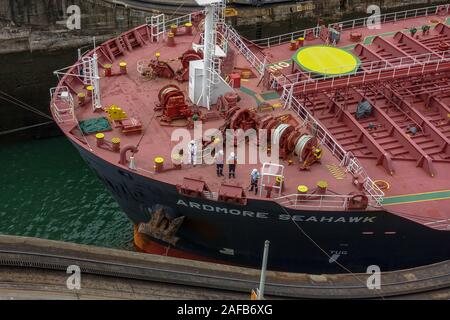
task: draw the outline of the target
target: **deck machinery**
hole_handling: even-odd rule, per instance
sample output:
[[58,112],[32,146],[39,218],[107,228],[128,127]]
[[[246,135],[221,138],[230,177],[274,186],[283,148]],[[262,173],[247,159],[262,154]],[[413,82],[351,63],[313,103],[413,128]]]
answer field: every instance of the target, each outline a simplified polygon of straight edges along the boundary
[[[135,226],[134,233],[136,248],[145,252],[259,268],[265,240],[270,240],[269,269],[296,272],[321,273],[365,272],[369,266],[377,266],[383,271],[414,267],[450,259],[450,99],[449,88],[450,66],[450,5],[443,5],[381,15],[381,28],[367,28],[367,17],[326,26],[322,23],[312,28],[274,37],[250,41],[241,37],[224,19],[224,1],[199,1],[204,10],[170,20],[163,15],[153,15],[145,24],[98,45],[70,67],[56,72],[60,77],[57,87],[51,90],[51,111],[61,129],[108,189]],[[223,173],[218,169],[223,161]]]

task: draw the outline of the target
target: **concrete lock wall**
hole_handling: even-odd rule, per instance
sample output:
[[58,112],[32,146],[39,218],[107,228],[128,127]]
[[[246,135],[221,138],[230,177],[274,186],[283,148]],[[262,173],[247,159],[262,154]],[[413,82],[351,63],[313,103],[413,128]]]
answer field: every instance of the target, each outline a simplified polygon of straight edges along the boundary
[[[41,50],[56,50],[69,47],[77,47],[92,42],[92,36],[98,37],[99,41],[107,39],[126,30],[145,22],[145,16],[151,14],[116,5],[100,0],[0,0],[0,39],[2,43],[0,53]],[[67,29],[67,19],[71,16],[67,14],[67,8],[71,5],[78,5],[81,10],[81,28],[72,30]]]
[[[179,0],[144,0],[142,5],[125,7],[110,0],[0,0],[0,39],[2,43],[0,53],[40,50],[54,50],[70,47],[78,47],[91,42],[94,35],[98,37],[99,41],[106,39],[145,22],[145,16],[149,16],[155,13],[165,13],[172,16],[176,10],[181,15],[194,9],[193,0],[187,1],[183,7],[178,6]],[[259,23],[266,23],[278,22],[290,19],[300,19],[308,18],[312,21],[317,17],[332,19],[346,18],[350,15],[366,15],[366,9],[368,5],[373,4],[379,5],[383,11],[411,5],[423,6],[446,2],[437,0],[318,0],[312,1],[294,1],[268,6],[257,7],[245,6],[236,7],[237,15],[230,15],[229,22],[236,26],[251,25]],[[78,5],[81,10],[81,30],[68,30],[66,26],[68,16],[66,12],[68,5]]]

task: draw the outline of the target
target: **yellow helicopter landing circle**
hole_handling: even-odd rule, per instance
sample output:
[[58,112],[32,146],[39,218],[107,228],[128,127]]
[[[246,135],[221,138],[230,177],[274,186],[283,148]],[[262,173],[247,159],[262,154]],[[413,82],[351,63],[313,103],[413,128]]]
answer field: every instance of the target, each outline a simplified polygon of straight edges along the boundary
[[334,47],[326,46],[312,46],[308,47],[305,47],[298,50],[293,57],[293,59],[302,69],[306,71],[324,75],[338,75],[351,73],[357,70],[361,62],[358,58],[346,50]]

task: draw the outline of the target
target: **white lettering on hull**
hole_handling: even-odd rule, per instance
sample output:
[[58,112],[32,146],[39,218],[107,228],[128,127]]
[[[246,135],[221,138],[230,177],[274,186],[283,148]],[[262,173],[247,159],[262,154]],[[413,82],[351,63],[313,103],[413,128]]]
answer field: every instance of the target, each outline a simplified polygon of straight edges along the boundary
[[[281,214],[277,215],[278,220],[282,220],[286,221],[293,220],[299,222],[322,223],[374,223],[377,216],[350,216],[350,213],[346,213],[346,216],[337,216],[299,215],[292,215],[292,219],[289,214]],[[213,212],[223,214],[227,214],[251,218],[267,219],[272,216],[266,212],[255,212],[247,210],[231,209],[199,203],[191,201],[187,202],[179,198],[177,205],[194,209],[207,213]]]

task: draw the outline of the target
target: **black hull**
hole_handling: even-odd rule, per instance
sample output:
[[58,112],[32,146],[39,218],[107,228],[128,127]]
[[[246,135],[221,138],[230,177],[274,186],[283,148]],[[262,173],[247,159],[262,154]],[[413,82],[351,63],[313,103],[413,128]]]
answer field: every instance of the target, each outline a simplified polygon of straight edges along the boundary
[[[74,143],[81,155],[104,183],[123,210],[134,223],[148,222],[153,211],[162,205],[171,217],[186,216],[177,234],[179,241],[175,244],[176,249],[204,257],[238,265],[259,268],[261,263],[264,240],[271,240],[268,268],[272,270],[307,273],[341,273],[346,272],[335,262],[331,261],[321,249],[353,272],[366,272],[368,266],[377,265],[383,271],[402,269],[424,265],[450,259],[450,232],[435,230],[385,211],[370,212],[314,211],[291,210],[283,208],[275,202],[249,199],[247,207],[203,199],[189,198],[179,194],[175,186],[131,173],[107,162]],[[304,233],[290,220],[286,210],[294,217]],[[157,242],[162,242],[157,239],[151,239]]]

